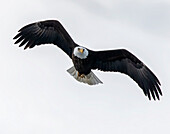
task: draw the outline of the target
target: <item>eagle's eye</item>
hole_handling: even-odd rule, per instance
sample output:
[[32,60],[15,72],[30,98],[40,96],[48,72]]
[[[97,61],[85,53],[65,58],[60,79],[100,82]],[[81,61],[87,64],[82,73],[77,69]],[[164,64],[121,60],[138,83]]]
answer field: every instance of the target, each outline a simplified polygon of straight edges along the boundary
[[82,53],[84,52],[84,48],[78,48],[78,50],[81,54]]

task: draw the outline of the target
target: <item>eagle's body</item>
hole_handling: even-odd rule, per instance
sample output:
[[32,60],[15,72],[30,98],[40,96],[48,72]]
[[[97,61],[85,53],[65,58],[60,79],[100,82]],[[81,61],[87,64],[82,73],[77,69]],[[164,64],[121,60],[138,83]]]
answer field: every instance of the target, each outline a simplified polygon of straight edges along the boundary
[[48,44],[51,43],[57,46],[63,50],[72,60],[74,66],[67,70],[76,80],[92,85],[102,83],[92,71],[93,69],[97,69],[103,71],[109,71],[120,72],[125,74],[129,76],[142,88],[145,95],[151,100],[151,94],[154,99],[156,99],[155,96],[159,99],[159,94],[162,95],[160,87],[160,82],[150,69],[142,62],[138,58],[128,51],[124,49],[113,50],[97,51],[90,50],[86,48],[75,43],[73,40],[64,28],[59,21],[53,20],[49,20],[45,21],[41,21],[27,25],[20,29],[18,34],[13,38],[18,40],[14,43],[16,44],[20,42],[22,43],[18,47],[25,45],[24,49],[28,48],[32,48],[36,45]]
[[80,76],[82,74],[86,75],[90,73],[91,71],[91,65],[93,61],[88,59],[79,59],[78,57],[74,56],[73,57],[73,62],[75,69],[79,72]]
[[[76,55],[77,54],[73,52],[72,57],[72,59],[75,69],[81,74],[87,75],[88,74],[91,72],[93,61],[94,63],[94,58],[93,53],[89,52],[91,51],[85,48],[82,48],[83,49],[87,50],[88,52],[88,54],[83,57]],[[81,47],[78,47],[80,50],[81,48]],[[78,52],[79,54],[79,51]]]

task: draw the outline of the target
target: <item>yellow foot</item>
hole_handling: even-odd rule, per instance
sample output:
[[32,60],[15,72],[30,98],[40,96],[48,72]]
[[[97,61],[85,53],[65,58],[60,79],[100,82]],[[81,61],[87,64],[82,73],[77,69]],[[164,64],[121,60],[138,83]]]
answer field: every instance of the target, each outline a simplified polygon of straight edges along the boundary
[[85,75],[83,74],[80,75],[81,78],[85,78]]
[[84,74],[80,74],[78,71],[78,77],[85,78],[85,75]]

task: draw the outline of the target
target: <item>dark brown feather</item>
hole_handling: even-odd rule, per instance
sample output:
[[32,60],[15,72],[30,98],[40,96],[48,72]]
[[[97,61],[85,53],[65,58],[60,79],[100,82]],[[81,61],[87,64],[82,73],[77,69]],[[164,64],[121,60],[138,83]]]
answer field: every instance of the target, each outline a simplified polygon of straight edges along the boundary
[[60,48],[71,58],[73,49],[77,46],[78,46],[72,39],[65,29],[64,28],[59,21],[53,20],[48,20],[46,21],[42,21],[30,24],[27,25],[20,29],[19,32],[13,39],[17,39],[15,43],[16,44],[20,43],[21,41],[20,47],[25,45],[24,49],[31,48],[32,48],[36,45],[48,44],[51,43],[58,46]]
[[142,88],[145,95],[148,96],[149,99],[151,99],[150,93],[155,101],[156,98],[159,100],[159,94],[162,95],[162,93],[160,87],[160,83],[158,79],[150,69],[138,59],[138,58],[128,51],[124,49],[120,49],[118,50],[100,51],[94,52],[95,54],[95,62],[92,68],[94,69],[98,69],[104,71],[111,71],[120,72],[125,74],[129,76]]

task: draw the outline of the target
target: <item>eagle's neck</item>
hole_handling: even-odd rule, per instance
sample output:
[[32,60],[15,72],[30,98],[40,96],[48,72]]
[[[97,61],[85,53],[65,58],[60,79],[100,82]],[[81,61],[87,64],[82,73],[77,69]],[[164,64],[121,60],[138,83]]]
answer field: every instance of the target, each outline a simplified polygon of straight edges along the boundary
[[[78,46],[80,47],[75,47],[73,52],[74,56],[75,56],[81,59],[86,59],[89,53],[87,49],[83,47]],[[83,51],[82,52],[79,50],[83,49]]]

